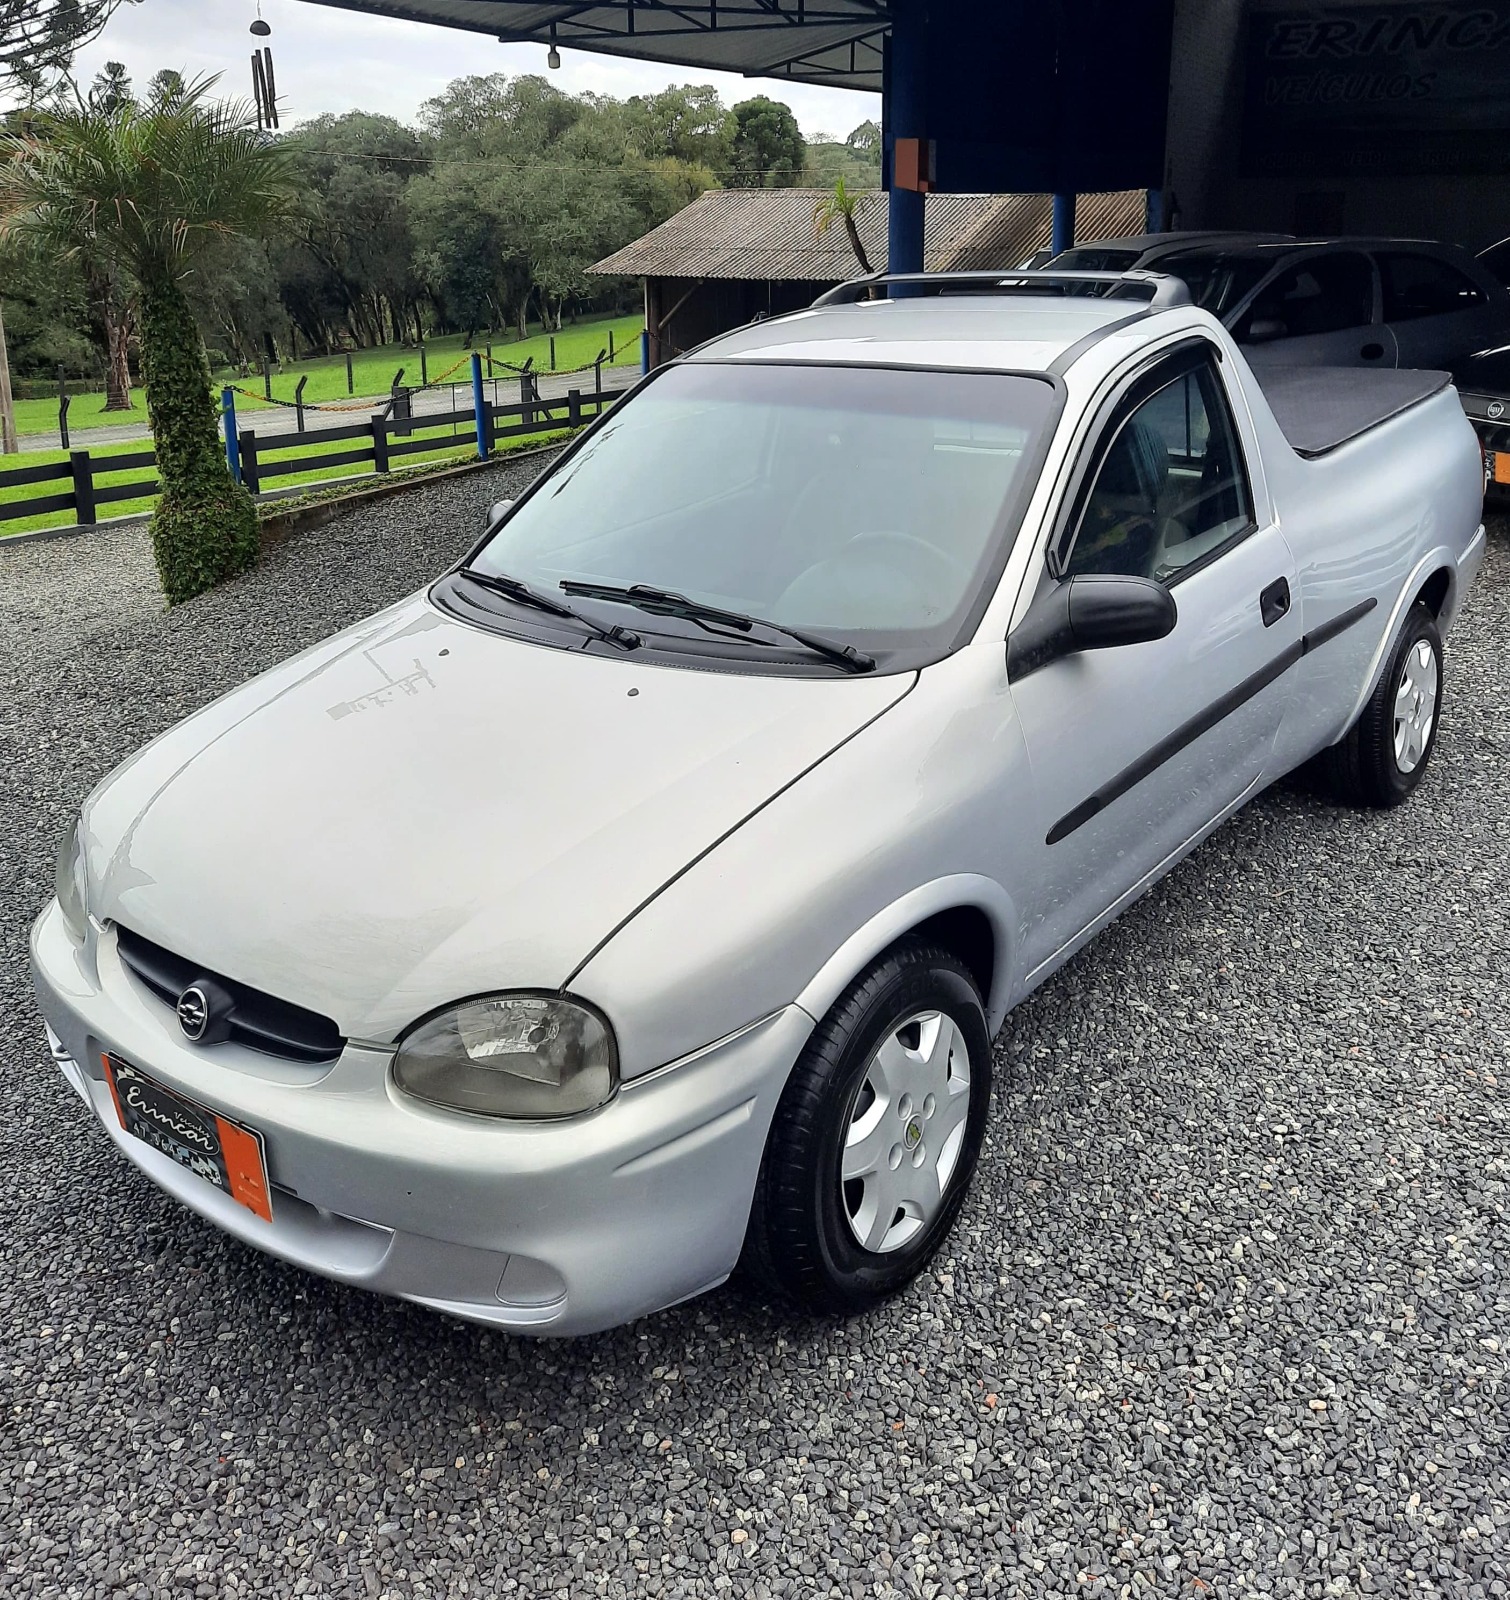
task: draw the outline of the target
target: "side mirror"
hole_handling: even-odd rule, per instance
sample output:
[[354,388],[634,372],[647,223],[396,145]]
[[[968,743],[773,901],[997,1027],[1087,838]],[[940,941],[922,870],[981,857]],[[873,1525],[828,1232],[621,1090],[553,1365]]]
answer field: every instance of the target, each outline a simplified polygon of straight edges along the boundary
[[1016,681],[1065,656],[1087,650],[1147,642],[1166,637],[1175,627],[1178,615],[1175,600],[1166,586],[1148,578],[1119,575],[1078,575],[1054,586],[1038,597],[1007,641],[1008,681]]
[[514,499],[504,499],[494,503],[490,506],[485,519],[485,529],[490,532],[497,528],[515,504]]
[[1252,320],[1248,328],[1245,342],[1252,344],[1261,344],[1284,338],[1288,335],[1287,324],[1281,319],[1270,317],[1260,317]]

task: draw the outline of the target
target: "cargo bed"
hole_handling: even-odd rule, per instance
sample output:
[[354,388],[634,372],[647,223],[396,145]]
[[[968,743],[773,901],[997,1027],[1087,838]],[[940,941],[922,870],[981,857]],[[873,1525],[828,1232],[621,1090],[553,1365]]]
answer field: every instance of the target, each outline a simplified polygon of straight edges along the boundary
[[1448,373],[1433,370],[1279,366],[1254,366],[1254,375],[1285,437],[1298,454],[1309,459],[1325,455],[1445,389],[1452,382]]

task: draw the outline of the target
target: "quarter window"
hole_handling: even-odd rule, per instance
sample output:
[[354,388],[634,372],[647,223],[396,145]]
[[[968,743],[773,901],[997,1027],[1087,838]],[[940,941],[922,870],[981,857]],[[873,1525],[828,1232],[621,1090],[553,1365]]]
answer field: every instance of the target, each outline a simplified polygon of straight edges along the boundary
[[1208,364],[1184,374],[1153,394],[1121,421],[1102,460],[1082,512],[1066,574],[1120,574],[1172,581],[1193,564],[1206,560],[1253,527],[1252,504],[1246,472],[1227,402],[1214,369]]
[[1449,263],[1430,256],[1403,253],[1380,255],[1379,260],[1382,276],[1384,321],[1400,322],[1447,314],[1483,305],[1487,298],[1473,280]]
[[1373,273],[1369,260],[1361,254],[1340,253],[1310,258],[1284,272],[1258,295],[1238,334],[1241,343],[1258,343],[1277,339],[1316,336],[1369,325],[1373,318]]

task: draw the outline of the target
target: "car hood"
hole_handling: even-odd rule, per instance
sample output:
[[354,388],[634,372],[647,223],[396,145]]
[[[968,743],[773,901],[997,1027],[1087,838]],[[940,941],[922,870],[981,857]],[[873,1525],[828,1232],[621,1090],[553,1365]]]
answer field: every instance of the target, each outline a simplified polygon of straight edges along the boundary
[[[387,1041],[424,1013],[468,995],[504,988],[556,988],[647,899],[747,816],[908,692],[916,675],[835,679],[714,673],[519,642],[444,617],[421,595],[239,688],[142,750],[96,791],[84,813],[90,908],[213,972],[329,1015],[348,1036]],[[729,885],[729,915],[738,916],[738,885]]]

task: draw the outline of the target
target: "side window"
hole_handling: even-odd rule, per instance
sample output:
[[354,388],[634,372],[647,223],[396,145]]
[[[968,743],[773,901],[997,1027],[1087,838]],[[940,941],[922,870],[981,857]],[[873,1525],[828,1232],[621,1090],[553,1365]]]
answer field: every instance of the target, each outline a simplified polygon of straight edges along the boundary
[[1252,502],[1245,467],[1225,395],[1214,370],[1208,363],[1174,380],[1148,398],[1121,421],[1098,468],[1077,527],[1065,575],[1088,573],[1134,575],[1169,581],[1253,527]]
[[1487,297],[1470,278],[1450,263],[1431,256],[1401,253],[1380,255],[1383,296],[1383,314],[1385,322],[1400,322],[1455,312],[1484,304]]
[[1258,343],[1278,339],[1320,335],[1370,325],[1373,317],[1373,271],[1367,256],[1350,252],[1314,257],[1287,270],[1259,294],[1237,334],[1241,343]]

